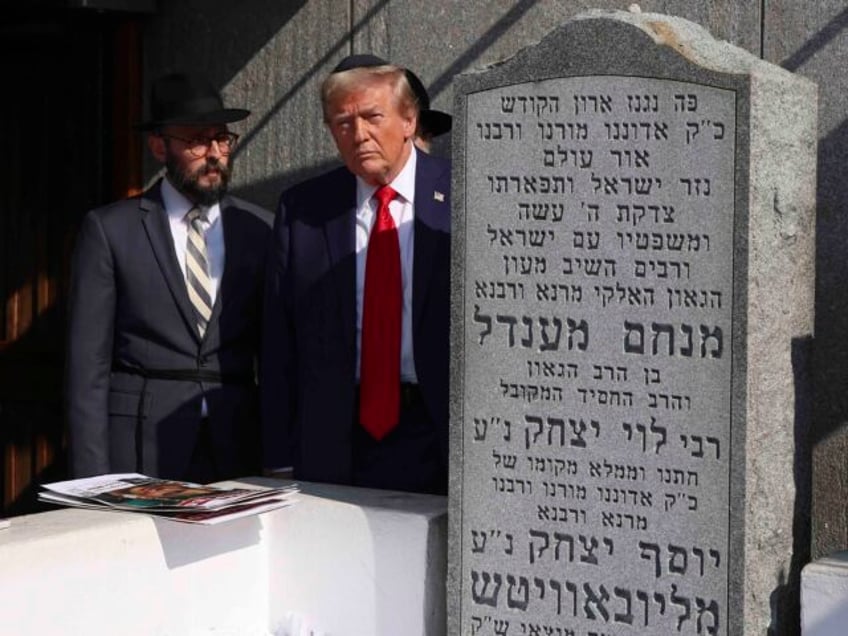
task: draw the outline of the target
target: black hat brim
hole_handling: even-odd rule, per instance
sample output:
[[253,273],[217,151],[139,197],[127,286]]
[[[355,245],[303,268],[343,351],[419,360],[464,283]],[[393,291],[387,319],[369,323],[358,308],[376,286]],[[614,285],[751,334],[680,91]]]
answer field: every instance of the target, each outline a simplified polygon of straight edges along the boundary
[[452,129],[452,116],[441,111],[435,110],[424,110],[419,113],[419,122],[424,131],[434,137],[446,133]]
[[148,131],[169,125],[198,125],[221,124],[231,123],[245,119],[250,115],[251,111],[245,109],[227,108],[204,113],[188,114],[185,115],[139,123],[135,128],[140,131]]

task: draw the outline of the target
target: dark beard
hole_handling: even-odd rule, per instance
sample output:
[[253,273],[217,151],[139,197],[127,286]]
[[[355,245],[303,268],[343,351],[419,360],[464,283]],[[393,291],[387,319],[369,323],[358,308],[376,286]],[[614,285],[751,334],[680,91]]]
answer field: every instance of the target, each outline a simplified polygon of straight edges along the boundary
[[[168,176],[174,187],[194,203],[207,207],[217,203],[226,194],[231,172],[231,165],[222,165],[217,158],[207,156],[205,164],[195,174],[191,174],[181,168],[176,158],[169,151],[165,163]],[[204,187],[199,184],[198,178],[208,172],[210,168],[216,168],[219,172],[221,177],[219,185],[212,187]]]

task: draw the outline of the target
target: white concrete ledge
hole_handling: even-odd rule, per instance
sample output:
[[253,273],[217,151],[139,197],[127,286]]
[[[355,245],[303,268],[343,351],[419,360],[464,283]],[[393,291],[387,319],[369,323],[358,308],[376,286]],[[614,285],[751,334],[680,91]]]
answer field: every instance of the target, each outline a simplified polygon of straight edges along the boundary
[[[131,635],[186,634],[312,636],[434,636],[445,632],[446,498],[315,484],[301,484],[302,491],[293,507],[214,526],[192,526],[137,514],[66,509],[12,519],[10,528],[0,531],[0,632],[24,636],[40,634]],[[253,478],[227,484],[279,483]]]
[[809,563],[802,569],[801,594],[802,634],[806,636],[844,636],[848,631],[848,550]]

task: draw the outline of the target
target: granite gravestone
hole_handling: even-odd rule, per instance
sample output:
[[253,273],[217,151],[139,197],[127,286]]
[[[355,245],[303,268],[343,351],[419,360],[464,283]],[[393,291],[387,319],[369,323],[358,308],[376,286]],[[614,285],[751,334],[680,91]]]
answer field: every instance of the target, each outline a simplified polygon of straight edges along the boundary
[[812,332],[816,95],[814,85],[713,37],[691,22],[659,15],[591,12],[568,23],[503,64],[456,78],[454,139],[454,292],[449,593],[449,633],[466,635],[739,634],[788,633],[780,621],[798,621],[772,608],[791,586],[793,526],[793,433],[802,400],[792,353]]

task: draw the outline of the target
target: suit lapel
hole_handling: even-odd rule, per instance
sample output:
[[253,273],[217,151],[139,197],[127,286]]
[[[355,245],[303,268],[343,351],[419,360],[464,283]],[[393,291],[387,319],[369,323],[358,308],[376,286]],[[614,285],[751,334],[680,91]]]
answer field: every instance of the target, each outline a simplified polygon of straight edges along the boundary
[[355,242],[356,202],[356,181],[352,174],[345,169],[339,188],[331,196],[331,200],[325,202],[327,210],[341,210],[342,214],[336,214],[329,218],[323,225],[325,240],[330,261],[329,265],[334,277],[341,315],[341,324],[345,326],[343,333],[346,350],[355,351],[356,317],[356,265]]
[[194,335],[195,339],[199,341],[200,337],[197,331],[194,310],[188,297],[184,278],[175,254],[173,240],[166,213],[163,206],[160,192],[161,182],[148,191],[141,199],[142,221],[149,242],[162,274],[190,332]]
[[[442,252],[449,247],[450,217],[449,177],[440,178],[441,164],[434,164],[431,158],[423,153],[418,153],[418,164],[416,172],[415,216],[413,278],[413,332],[417,332],[434,270],[439,260],[446,257]],[[322,210],[342,210],[341,214],[334,214],[322,224],[341,315],[341,324],[346,326],[343,335],[347,350],[355,351],[356,321],[356,262],[355,251],[356,195],[356,181],[352,174],[343,169],[338,188],[329,193],[327,199],[316,204]]]
[[426,305],[432,275],[439,263],[441,244],[449,234],[450,220],[450,198],[446,188],[440,189],[438,180],[428,156],[419,152],[416,173],[414,247],[413,264],[413,334],[418,332],[423,309]]

